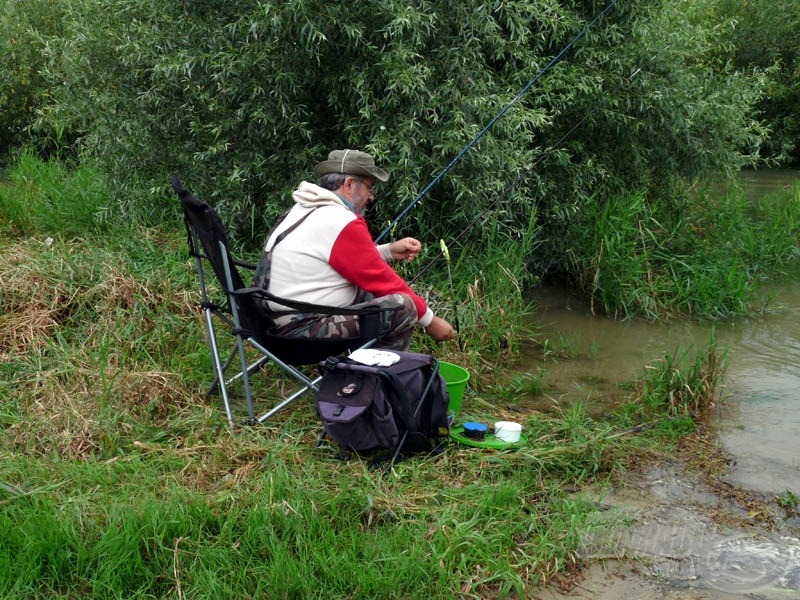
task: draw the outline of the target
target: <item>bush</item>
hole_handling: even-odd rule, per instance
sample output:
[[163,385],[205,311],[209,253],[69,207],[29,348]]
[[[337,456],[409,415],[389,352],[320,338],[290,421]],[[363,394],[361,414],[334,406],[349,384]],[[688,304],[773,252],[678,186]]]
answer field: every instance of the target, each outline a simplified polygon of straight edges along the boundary
[[[377,220],[384,223],[450,162],[603,7],[588,3],[575,8],[555,8],[543,0],[521,3],[446,2],[339,5],[302,0],[290,4],[260,0],[173,3],[162,0],[77,0],[64,21],[64,34],[47,40],[45,73],[54,97],[44,108],[40,131],[54,135],[70,131],[80,138],[83,155],[97,159],[113,181],[123,184],[124,214],[161,219],[168,175],[177,170],[198,193],[219,205],[236,239],[258,240],[286,205],[289,191],[331,147],[360,147],[372,151],[393,173],[384,195],[399,201],[382,204]],[[709,51],[721,38],[706,26],[688,21],[693,12],[684,0],[618,5],[584,35],[560,63],[537,82],[454,167],[401,227],[414,231],[423,223],[441,238],[461,228],[516,180],[516,191],[504,201],[504,219],[524,230],[533,204],[547,197],[546,219],[570,213],[598,188],[664,190],[673,182],[707,172],[739,168],[741,155],[753,146],[753,124],[749,119],[752,79],[710,62]],[[542,162],[530,177],[527,172],[545,151],[589,113],[588,119],[550,160]],[[152,190],[149,202],[132,201],[145,190]]]
[[749,2],[741,2],[737,0],[722,0],[711,5],[716,7],[716,18],[733,18],[737,27],[728,31],[729,45],[732,49],[731,60],[738,69],[756,69],[768,75],[767,93],[759,103],[758,108],[761,117],[770,126],[771,134],[765,141],[763,147],[764,154],[779,162],[800,163],[800,148],[797,143],[800,133],[800,116],[796,110],[800,102],[800,4],[792,0],[757,0]]
[[[544,241],[535,256],[542,268],[571,279],[574,274],[571,253],[588,251],[579,260],[589,260],[601,249],[571,243],[575,222],[586,223],[581,213],[593,214],[606,201],[621,203],[645,199],[664,226],[671,228],[681,220],[688,205],[681,200],[690,183],[703,183],[732,176],[743,166],[758,161],[758,150],[767,132],[754,118],[753,107],[760,97],[764,79],[738,71],[718,58],[719,45],[727,43],[725,23],[709,27],[709,20],[703,18],[700,7],[689,2],[679,1],[654,4],[645,2],[619,7],[632,12],[623,16],[600,61],[580,51],[575,63],[587,69],[596,69],[596,77],[603,78],[601,91],[583,95],[566,113],[560,130],[585,118],[580,134],[555,157],[539,192]],[[630,214],[637,212],[635,206],[619,208]]]
[[[178,220],[176,203],[167,181],[176,171],[197,194],[217,206],[235,242],[254,251],[277,215],[288,207],[290,191],[332,147],[360,147],[372,152],[393,174],[372,221],[378,231],[430,182],[439,181],[398,227],[395,235],[416,235],[430,244],[458,235],[453,254],[470,253],[479,270],[495,262],[497,230],[515,242],[516,262],[509,279],[526,282],[528,268],[535,276],[557,273],[576,280],[575,265],[593,259],[599,248],[568,244],[570,225],[599,198],[632,199],[641,193],[667,232],[683,220],[686,205],[675,200],[690,182],[731,173],[756,161],[765,134],[752,109],[761,96],[766,76],[735,69],[725,58],[733,48],[728,33],[733,23],[711,18],[706,6],[682,0],[618,3],[587,31],[586,26],[607,4],[574,3],[562,8],[544,0],[487,4],[474,0],[455,4],[438,0],[414,6],[394,0],[346,5],[303,0],[287,3],[264,0],[168,2],[164,0],[73,0],[59,17],[59,32],[34,36],[46,61],[40,68],[49,93],[38,111],[37,134],[78,149],[83,162],[105,174],[113,187],[116,219],[149,225]],[[580,34],[580,40],[543,76],[545,67]],[[487,135],[463,154],[478,133],[501,114]],[[575,261],[567,252],[586,252]]]
[[[34,118],[36,110],[45,103],[48,94],[46,81],[41,71],[45,61],[42,51],[43,39],[60,36],[61,4],[48,0],[27,0],[23,2],[11,0],[0,5],[0,162],[12,148],[31,141],[27,136],[27,130]],[[45,140],[38,139],[37,143],[41,146],[47,145]]]
[[[576,31],[577,15],[552,13],[538,2],[487,9],[472,3],[457,6],[440,2],[416,8],[400,2],[355,5],[321,4],[307,0],[289,4],[250,0],[237,4],[116,0],[101,3],[85,0],[76,3],[65,24],[68,34],[49,40],[47,73],[55,98],[44,110],[40,131],[72,131],[79,135],[84,156],[95,158],[109,175],[129,188],[157,190],[147,205],[156,218],[168,175],[177,170],[198,193],[219,205],[236,239],[258,239],[288,201],[288,193],[301,178],[310,178],[312,166],[332,147],[365,147],[391,168],[393,179],[385,195],[410,200],[419,186],[454,155],[512,96],[529,74],[518,67],[539,64]],[[535,103],[520,106],[498,125],[479,151],[468,154],[452,180],[433,196],[435,206],[441,199],[478,202],[499,188],[530,159],[518,148],[532,146],[534,133],[547,119],[547,108]],[[123,211],[146,213],[139,202]]]

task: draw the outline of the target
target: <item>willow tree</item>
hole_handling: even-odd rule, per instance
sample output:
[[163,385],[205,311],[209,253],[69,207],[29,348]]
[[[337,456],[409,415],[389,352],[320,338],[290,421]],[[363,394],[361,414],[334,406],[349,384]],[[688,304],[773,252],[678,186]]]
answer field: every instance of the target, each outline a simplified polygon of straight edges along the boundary
[[[290,191],[332,147],[357,147],[371,151],[393,174],[388,185],[382,186],[376,224],[384,224],[459,156],[458,161],[398,227],[401,232],[423,232],[427,239],[448,239],[467,230],[460,242],[474,259],[493,260],[485,251],[497,229],[536,273],[570,268],[565,260],[567,232],[584,205],[613,192],[645,193],[671,211],[671,191],[707,173],[730,172],[749,160],[761,133],[751,109],[760,92],[758,78],[732,70],[713,50],[728,25],[708,20],[687,0],[621,0],[614,2],[533,0],[489,3],[477,0],[451,1],[330,3],[317,0],[183,0],[72,0],[61,4],[63,34],[40,37],[49,89],[37,131],[67,141],[82,158],[97,161],[118,186],[120,214],[138,218],[163,218],[163,208],[175,205],[165,185],[171,172],[180,172],[190,187],[219,206],[236,239],[258,241],[275,216],[286,208]],[[467,153],[459,154],[512,101],[513,105]],[[536,83],[517,101],[517,95],[536,77]],[[605,8],[604,17],[586,27]]]
[[735,25],[727,31],[727,43],[721,47],[728,51],[724,54],[740,70],[756,70],[767,75],[766,93],[757,106],[759,115],[769,127],[771,131],[763,146],[764,155],[779,163],[800,164],[800,116],[797,109],[800,104],[800,3],[793,0],[758,0],[746,2],[739,0],[708,0],[708,12],[718,19],[732,19]]
[[53,148],[46,139],[29,137],[28,130],[35,118],[36,112],[48,99],[48,86],[42,71],[45,59],[41,51],[41,39],[60,36],[61,8],[48,0],[29,0],[25,2],[6,2],[0,5],[0,163],[4,163],[9,153],[23,145],[33,144],[44,150]]

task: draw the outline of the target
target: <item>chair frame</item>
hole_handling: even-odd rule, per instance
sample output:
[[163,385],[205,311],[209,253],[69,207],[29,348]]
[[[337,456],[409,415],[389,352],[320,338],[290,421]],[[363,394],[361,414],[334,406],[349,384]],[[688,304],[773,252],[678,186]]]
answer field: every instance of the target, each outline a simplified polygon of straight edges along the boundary
[[[211,395],[220,392],[229,427],[234,428],[235,424],[228,386],[241,380],[246,400],[247,416],[243,421],[244,426],[261,424],[309,391],[318,392],[321,375],[311,378],[297,367],[318,364],[329,356],[339,355],[347,351],[374,345],[382,333],[378,317],[380,313],[397,310],[393,308],[374,307],[355,309],[308,304],[278,297],[261,288],[244,286],[238,267],[254,271],[257,265],[236,258],[233,254],[220,218],[210,205],[198,199],[175,176],[170,180],[183,208],[189,254],[194,260],[199,282],[200,302],[213,364],[214,380],[206,394]],[[311,340],[284,338],[269,333],[272,316],[300,312],[353,315],[359,315],[362,337],[343,340]],[[262,414],[256,414],[250,377],[270,361],[299,383],[300,387]],[[235,340],[226,360],[222,362],[215,318],[228,327]],[[209,296],[205,260],[212,267],[224,295],[224,302],[213,302]],[[275,301],[290,310],[270,313],[260,308],[255,299]],[[239,355],[238,373],[226,379],[226,373]],[[262,355],[249,363],[246,350],[248,345]],[[207,225],[214,240],[206,239],[199,230],[200,225]],[[192,211],[203,211],[202,219]]]

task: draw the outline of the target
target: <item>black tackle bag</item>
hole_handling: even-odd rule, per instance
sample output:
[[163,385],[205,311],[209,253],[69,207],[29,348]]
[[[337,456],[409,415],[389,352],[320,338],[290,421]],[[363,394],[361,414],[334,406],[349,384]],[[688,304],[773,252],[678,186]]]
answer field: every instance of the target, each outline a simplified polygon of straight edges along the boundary
[[360,452],[382,449],[395,449],[396,455],[435,451],[449,434],[447,412],[449,397],[445,383],[438,371],[438,361],[430,355],[391,350],[401,358],[391,366],[370,366],[345,358],[329,358],[319,366],[322,378],[317,396],[317,410],[324,424],[325,433],[344,450]]

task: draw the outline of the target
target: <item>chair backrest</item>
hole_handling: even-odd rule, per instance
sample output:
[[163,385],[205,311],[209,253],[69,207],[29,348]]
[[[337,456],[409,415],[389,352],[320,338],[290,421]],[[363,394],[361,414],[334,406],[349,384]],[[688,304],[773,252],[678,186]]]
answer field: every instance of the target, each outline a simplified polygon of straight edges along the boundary
[[[217,212],[207,203],[199,199],[182,185],[178,177],[172,177],[172,184],[182,204],[187,231],[190,254],[200,260],[208,260],[230,304],[232,293],[247,287],[237,267],[237,262],[231,253],[229,241],[223,224]],[[272,327],[271,317],[263,309],[261,304],[251,295],[241,295],[236,301],[241,326],[254,335],[260,335]],[[228,275],[226,271],[226,263],[230,274],[232,286],[228,284]]]
[[[173,177],[171,181],[182,205],[189,238],[190,251],[194,257],[207,259],[211,265],[218,280],[226,293],[245,287],[230,250],[230,244],[223,224],[218,214],[210,205],[194,196],[190,191],[185,188],[177,177]],[[228,263],[234,289],[228,289],[224,260]],[[198,241],[202,247],[202,253],[197,246]]]

